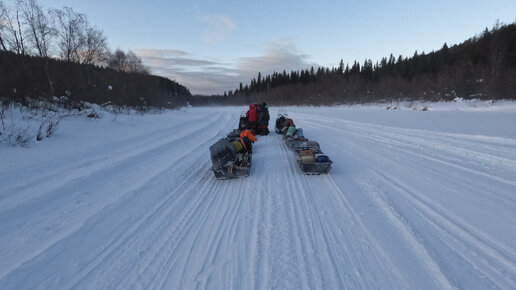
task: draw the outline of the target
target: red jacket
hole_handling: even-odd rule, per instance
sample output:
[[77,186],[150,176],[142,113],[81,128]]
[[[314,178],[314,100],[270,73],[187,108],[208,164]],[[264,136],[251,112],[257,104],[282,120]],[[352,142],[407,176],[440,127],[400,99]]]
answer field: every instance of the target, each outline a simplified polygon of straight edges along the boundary
[[256,122],[258,118],[258,114],[255,109],[254,109],[252,105],[249,106],[249,110],[246,114],[246,118],[247,117],[249,122]]

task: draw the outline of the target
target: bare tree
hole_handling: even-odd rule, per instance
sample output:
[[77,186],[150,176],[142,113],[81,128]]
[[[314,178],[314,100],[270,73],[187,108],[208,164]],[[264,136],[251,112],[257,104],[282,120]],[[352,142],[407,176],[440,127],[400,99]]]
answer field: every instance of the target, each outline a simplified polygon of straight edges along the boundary
[[109,67],[118,71],[126,71],[127,69],[127,56],[124,51],[120,50],[122,49],[117,49],[115,52],[110,55],[110,59],[108,64],[108,68]]
[[108,64],[109,67],[119,71],[122,71],[132,73],[137,73],[148,74],[148,71],[142,63],[142,60],[135,53],[130,50],[126,53],[118,48],[113,54],[111,54],[110,60]]
[[107,39],[104,35],[102,31],[94,27],[87,26],[86,28],[84,42],[84,48],[80,52],[80,59],[81,63],[89,64],[98,63],[104,63],[108,61],[109,57],[109,52],[107,46]]
[[0,0],[0,45],[4,51],[7,51],[6,44],[6,39],[5,41],[7,30],[7,24],[6,26],[7,20],[7,10],[5,5],[3,1]]
[[70,7],[64,7],[62,10],[53,8],[52,13],[56,17],[58,28],[58,42],[60,56],[67,61],[80,62],[80,51],[83,46],[84,48],[85,38],[85,27],[87,27],[87,22],[86,17],[84,14],[76,12]]
[[107,45],[107,39],[101,30],[89,25],[86,15],[76,12],[71,7],[65,7],[61,10],[56,9],[52,11],[56,18],[58,24],[59,48],[61,57],[66,60],[81,63],[90,64],[97,63],[99,64],[105,62],[109,59],[109,55]]
[[1,18],[0,31],[2,34],[2,44],[4,49],[13,51],[19,54],[25,54],[25,48],[24,35],[22,32],[23,28],[20,19],[20,8],[17,1],[13,6],[9,6],[2,2],[1,1],[0,6],[1,11],[0,14]]
[[19,9],[16,9],[16,25],[15,29],[17,29],[18,33],[18,39],[17,43],[19,47],[19,52],[24,55],[26,50],[25,47],[24,39],[24,35],[22,31],[22,25],[20,19],[20,15]]
[[47,57],[49,53],[52,40],[56,36],[56,31],[50,18],[44,13],[42,6],[39,5],[36,0],[19,0],[20,7],[23,13],[24,20],[28,31],[29,40],[32,45],[37,51],[38,55],[42,57]]
[[128,72],[139,73],[148,74],[147,70],[144,66],[141,59],[135,53],[130,50],[129,50],[127,54],[127,67],[126,71]]

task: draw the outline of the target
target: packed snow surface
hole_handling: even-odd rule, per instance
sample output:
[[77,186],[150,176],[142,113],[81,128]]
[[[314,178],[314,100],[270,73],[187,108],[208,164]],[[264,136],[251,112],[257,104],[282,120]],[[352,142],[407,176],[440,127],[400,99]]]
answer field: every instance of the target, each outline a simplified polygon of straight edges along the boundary
[[[410,104],[386,111],[386,105],[323,108],[295,107],[284,108],[309,139],[319,141],[322,150],[335,162],[329,175],[310,176],[301,174],[292,153],[284,144],[281,135],[260,136],[254,147],[252,171],[250,177],[231,180],[214,180],[208,147],[237,126],[242,107],[191,108],[159,114],[110,116],[106,111],[102,119],[64,118],[56,135],[25,148],[0,145],[0,289],[429,289],[516,289],[516,109],[514,103],[498,104]],[[274,127],[275,116],[279,109],[272,106],[270,128]]]

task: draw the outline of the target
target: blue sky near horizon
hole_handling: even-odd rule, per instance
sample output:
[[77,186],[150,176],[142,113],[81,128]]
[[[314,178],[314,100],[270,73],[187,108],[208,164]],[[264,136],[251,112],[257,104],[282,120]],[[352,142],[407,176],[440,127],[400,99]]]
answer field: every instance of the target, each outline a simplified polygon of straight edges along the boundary
[[228,1],[214,0],[174,1],[156,0],[152,1],[88,0],[38,0],[46,8],[60,8],[68,6],[87,15],[90,23],[103,30],[112,49],[133,50],[154,73],[171,78],[188,87],[192,93],[209,94],[220,94],[238,87],[239,82],[246,83],[259,72],[266,74],[276,71],[288,71],[320,66],[330,67],[337,66],[341,58],[346,63],[352,63],[356,60],[362,63],[367,58],[375,62],[391,54],[407,56],[413,55],[414,51],[427,52],[440,49],[445,42],[450,45],[457,44],[493,26],[497,20],[506,23],[516,22],[516,0],[469,1],[463,0],[436,0],[432,1],[408,0],[381,1],[377,0],[330,0],[322,2],[295,0]]

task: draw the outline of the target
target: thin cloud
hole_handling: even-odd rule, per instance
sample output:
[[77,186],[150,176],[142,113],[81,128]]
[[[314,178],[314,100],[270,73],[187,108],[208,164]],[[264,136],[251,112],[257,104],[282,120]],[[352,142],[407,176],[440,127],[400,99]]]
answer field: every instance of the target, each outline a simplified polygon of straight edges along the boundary
[[264,54],[260,56],[250,57],[244,57],[239,60],[238,69],[242,77],[245,78],[250,79],[254,77],[260,72],[264,75],[273,73],[274,71],[278,72],[287,71],[285,72],[295,71],[308,68],[311,66],[319,66],[316,64],[312,64],[308,62],[309,56],[298,52],[296,47],[290,40],[279,40],[270,42],[266,47]]
[[188,52],[183,51],[179,50],[167,49],[148,49],[142,48],[144,49],[137,49],[138,54],[140,57],[151,56],[170,57],[182,57],[190,55]]
[[143,64],[147,66],[153,74],[160,75],[176,81],[185,86],[194,94],[219,94],[234,89],[238,83],[237,79],[239,74],[234,68],[234,64],[226,63],[216,60],[199,57],[183,51],[175,50],[145,49],[137,49],[133,51],[142,59]]
[[248,84],[252,78],[256,77],[259,71],[263,75],[271,74],[275,71],[279,72],[305,69],[318,64],[308,63],[309,56],[298,52],[296,46],[288,40],[280,40],[269,43],[266,47],[262,55],[250,57],[243,57],[231,62],[197,56],[184,51],[176,50],[144,49],[133,50],[150,69],[153,74],[160,75],[176,81],[185,86],[194,94],[202,94],[206,95],[219,94],[234,90],[239,87],[239,83]]
[[161,49],[138,49],[134,52],[145,61],[149,65],[156,64],[156,66],[167,67],[172,67],[170,66],[179,67],[193,67],[215,65],[218,63],[216,62],[204,59],[200,59],[187,52],[179,50]]
[[210,44],[219,42],[224,39],[225,39],[228,34],[232,31],[236,29],[236,25],[229,17],[221,15],[216,15],[210,14],[212,15],[202,15],[198,17],[199,20],[207,25],[206,29],[205,29],[203,38],[205,42]]

